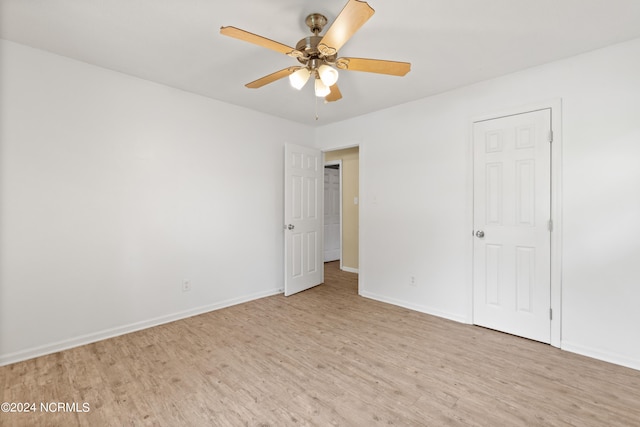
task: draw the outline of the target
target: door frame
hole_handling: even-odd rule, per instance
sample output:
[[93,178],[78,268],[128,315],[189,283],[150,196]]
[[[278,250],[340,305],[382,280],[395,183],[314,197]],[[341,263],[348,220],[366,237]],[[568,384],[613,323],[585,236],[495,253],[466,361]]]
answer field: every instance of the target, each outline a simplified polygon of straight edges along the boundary
[[[359,185],[358,200],[359,198],[358,221],[359,227],[363,222],[363,210],[361,206],[363,198],[363,179],[362,181],[364,167],[363,166],[363,151],[364,145],[360,139],[339,143],[330,147],[326,147],[321,149],[323,156],[323,162],[325,162],[325,153],[333,151],[337,151],[357,147],[359,151],[358,160],[358,179]],[[359,228],[358,238],[358,259],[359,259],[357,275],[358,291],[358,295],[361,295],[362,285],[361,276],[364,254],[362,242],[363,240],[361,228]],[[342,233],[342,225],[343,221],[341,216],[341,235]],[[343,257],[341,256],[341,269],[343,269],[342,262]],[[341,174],[341,192],[343,180]],[[342,246],[341,248],[341,253],[342,255]]]
[[550,238],[551,262],[550,280],[551,290],[551,308],[552,312],[551,325],[551,346],[562,348],[562,330],[561,326],[562,312],[562,98],[556,98],[549,100],[505,109],[472,117],[468,129],[468,152],[469,170],[467,187],[469,204],[468,215],[468,223],[471,231],[468,235],[468,246],[470,253],[470,264],[468,282],[467,323],[473,324],[473,232],[474,228],[473,215],[474,200],[473,193],[474,176],[473,129],[474,123],[509,116],[547,109],[551,110],[551,127],[553,134],[551,146],[551,218],[553,226]]
[[[325,154],[323,150],[323,167],[329,166],[333,166],[338,165],[339,177],[339,219],[340,223],[339,230],[339,253],[340,269],[343,270],[343,168],[341,159],[337,160],[329,161],[324,160]],[[323,222],[323,233],[324,231],[324,219]],[[324,252],[324,246],[323,249]]]

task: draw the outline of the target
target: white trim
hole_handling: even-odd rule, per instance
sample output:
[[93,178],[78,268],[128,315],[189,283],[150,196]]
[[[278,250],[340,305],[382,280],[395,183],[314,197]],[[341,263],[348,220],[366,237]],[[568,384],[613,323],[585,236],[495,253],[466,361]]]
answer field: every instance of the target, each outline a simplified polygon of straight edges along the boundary
[[0,366],[8,365],[14,363],[93,343],[126,334],[202,314],[270,296],[282,294],[282,289],[274,289],[267,291],[230,299],[200,307],[125,325],[60,341],[7,354],[0,356]]
[[364,291],[360,291],[359,295],[367,298],[405,308],[415,311],[462,323],[465,323],[465,317],[457,314],[445,312],[430,307],[388,297],[377,294]]
[[467,283],[466,314],[464,323],[473,324],[473,297],[474,293],[473,288],[474,279],[473,275],[474,251],[474,160],[474,149],[473,145],[474,125],[475,120],[471,119],[469,122],[467,140],[467,159],[468,163],[467,168],[467,198],[470,202],[467,208],[467,224],[469,224],[469,233],[465,233],[467,236],[467,253],[466,259],[468,262]]
[[359,269],[350,267],[342,267],[341,265],[340,269],[343,271],[347,272],[354,273],[358,274],[359,273]]
[[579,344],[563,341],[562,344],[562,350],[568,351],[574,353],[622,366],[638,370],[640,370],[640,360],[631,358],[618,354],[585,346]]
[[[550,303],[553,313],[553,317],[551,321],[551,333],[550,344],[555,347],[562,348],[561,334],[562,328],[561,322],[562,316],[562,183],[562,104],[561,97],[541,102],[529,104],[475,117],[470,120],[468,146],[470,162],[468,184],[470,207],[468,216],[471,233],[473,229],[473,123],[493,119],[547,109],[551,109],[551,126],[553,133],[553,141],[551,145],[551,217],[554,226],[551,235],[551,299]],[[468,287],[467,316],[468,323],[473,323],[473,268],[471,268]],[[469,236],[471,255],[470,262],[473,267],[473,238]]]
[[552,158],[551,171],[552,186],[551,217],[553,224],[553,230],[551,234],[551,307],[554,314],[551,325],[551,346],[562,348],[562,327],[561,323],[562,315],[562,232],[563,228],[562,215],[562,143],[563,139],[562,118],[562,100],[559,98],[549,102],[551,109],[551,122],[553,134],[553,141],[551,147]]
[[326,152],[339,151],[348,149],[353,148],[359,148],[361,144],[360,139],[355,139],[348,142],[340,143],[334,146],[326,147],[321,148],[322,151],[326,153]]
[[362,280],[363,275],[360,272],[364,265],[363,237],[363,216],[365,209],[363,209],[363,199],[367,199],[362,195],[368,194],[362,189],[366,188],[366,184],[363,179],[364,173],[364,158],[363,153],[366,151],[365,144],[360,143],[358,146],[358,163],[359,167],[358,184],[358,195],[359,199],[358,212],[358,224],[359,228],[358,235],[358,293],[360,294],[361,290],[363,290],[365,286]]

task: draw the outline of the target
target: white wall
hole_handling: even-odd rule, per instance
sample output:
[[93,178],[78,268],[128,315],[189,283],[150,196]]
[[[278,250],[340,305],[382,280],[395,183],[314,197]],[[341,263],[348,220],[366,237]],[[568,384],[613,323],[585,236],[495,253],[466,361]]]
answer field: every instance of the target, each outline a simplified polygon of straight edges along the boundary
[[[311,128],[4,41],[0,45],[1,134],[0,163],[0,365],[234,303],[276,293],[283,285],[283,142],[313,144]],[[182,293],[181,280],[190,279],[193,290]]]
[[[558,98],[562,99],[563,181],[562,348],[640,369],[640,203],[640,39],[632,41],[453,91],[376,113],[319,128],[316,135],[317,145],[323,149],[335,148],[359,139],[361,146],[361,237],[360,284],[362,294],[460,321],[470,321],[471,279],[471,185],[470,124],[473,117],[524,105]],[[417,280],[417,287],[408,286],[412,274]]]
[[[306,127],[4,41],[0,45],[0,360],[2,364],[276,292],[282,285],[282,143],[312,143],[298,139],[313,132]],[[316,135],[317,145],[326,150],[360,142],[361,288],[366,295],[460,321],[469,321],[471,254],[470,119],[479,115],[555,98],[563,101],[563,256],[562,348],[640,369],[640,309],[640,126],[640,40],[636,40],[318,129]],[[193,290],[185,294],[179,289],[182,279],[191,279]],[[409,286],[409,276],[416,276],[417,287]]]

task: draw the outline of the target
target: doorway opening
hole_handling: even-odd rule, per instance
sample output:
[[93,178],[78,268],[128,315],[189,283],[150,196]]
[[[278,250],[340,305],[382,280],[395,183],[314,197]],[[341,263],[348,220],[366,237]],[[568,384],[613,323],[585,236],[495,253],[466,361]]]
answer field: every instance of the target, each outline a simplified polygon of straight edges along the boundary
[[336,150],[324,152],[325,178],[324,220],[325,228],[324,240],[325,250],[325,262],[340,259],[340,269],[347,272],[358,273],[359,251],[359,146]]
[[[359,165],[359,147],[355,147],[329,152],[323,152],[315,148],[285,143],[284,197],[284,295],[288,296],[324,283],[324,232],[323,228],[324,214],[324,166],[326,162],[338,164],[341,175],[339,182],[340,194],[338,201],[342,212],[341,229],[339,243],[340,270],[352,273],[358,273],[359,246],[358,235],[359,213],[358,207]],[[350,200],[350,203],[344,203],[344,199]]]

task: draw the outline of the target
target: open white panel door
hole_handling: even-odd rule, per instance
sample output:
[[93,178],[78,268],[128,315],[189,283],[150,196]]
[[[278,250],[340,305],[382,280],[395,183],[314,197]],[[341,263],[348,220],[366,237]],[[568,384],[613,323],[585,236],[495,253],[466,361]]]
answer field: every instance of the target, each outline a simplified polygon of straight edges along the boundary
[[285,255],[285,297],[297,293],[322,283],[324,279],[323,250],[323,190],[324,168],[321,150],[290,144],[285,144],[285,182],[284,189]]

